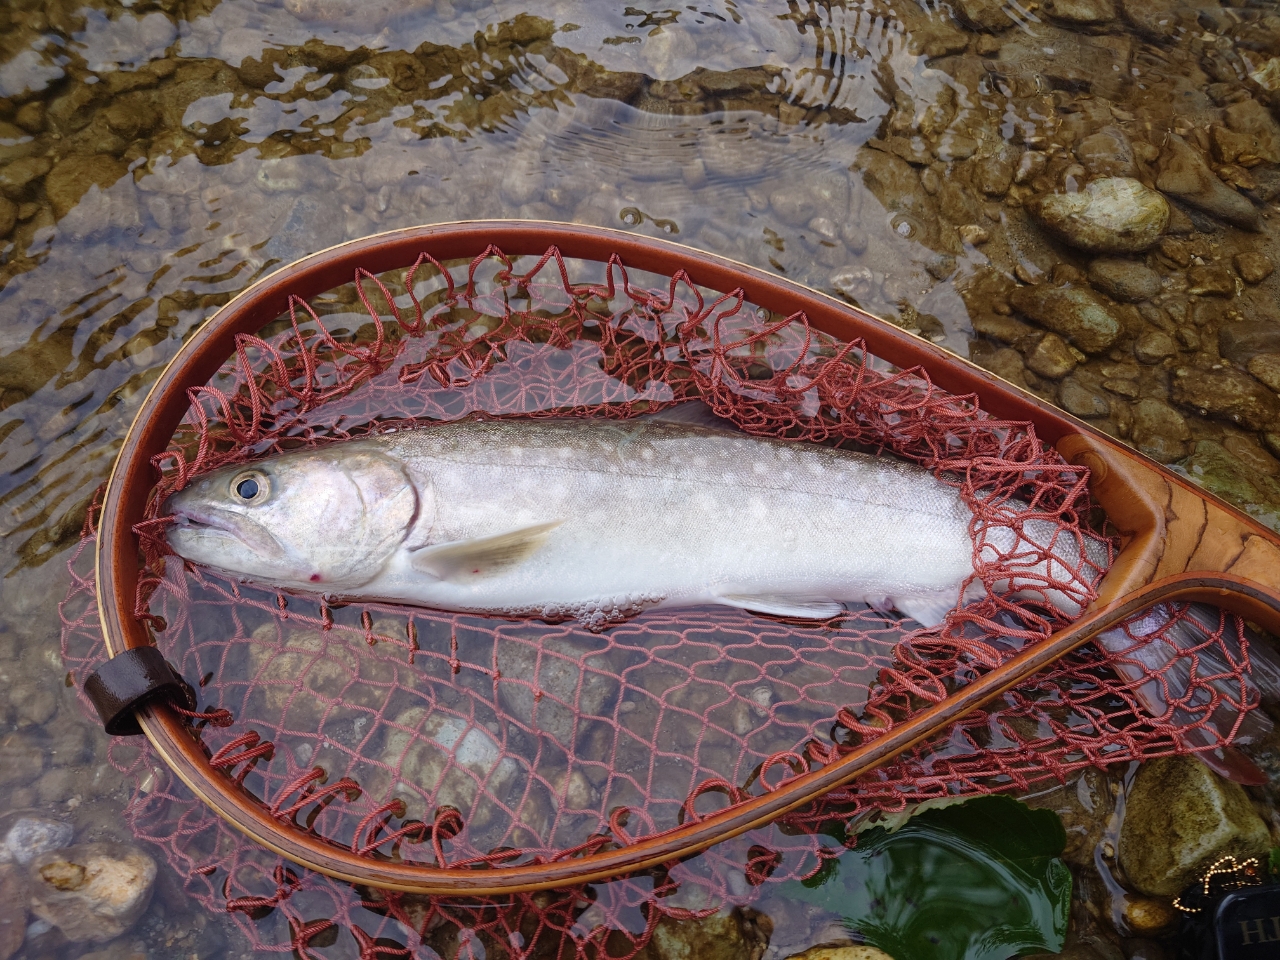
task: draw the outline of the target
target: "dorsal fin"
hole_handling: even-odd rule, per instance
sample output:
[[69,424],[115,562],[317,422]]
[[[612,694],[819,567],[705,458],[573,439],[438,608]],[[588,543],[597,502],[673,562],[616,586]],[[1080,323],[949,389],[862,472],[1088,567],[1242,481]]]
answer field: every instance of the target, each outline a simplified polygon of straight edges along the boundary
[[644,414],[638,419],[655,422],[678,424],[725,432],[737,432],[737,428],[731,421],[718,417],[704,401],[696,400],[681,403],[654,413]]

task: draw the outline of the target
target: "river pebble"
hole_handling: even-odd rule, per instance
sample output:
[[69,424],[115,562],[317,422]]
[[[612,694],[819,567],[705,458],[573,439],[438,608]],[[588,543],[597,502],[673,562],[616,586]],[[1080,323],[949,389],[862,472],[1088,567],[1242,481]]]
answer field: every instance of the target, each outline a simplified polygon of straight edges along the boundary
[[1161,276],[1142,262],[1115,258],[1098,258],[1090,264],[1088,278],[1094,286],[1114,299],[1126,302],[1139,302],[1156,296],[1162,289]]
[[149,904],[157,869],[153,859],[136,846],[110,843],[90,843],[41,854],[28,866],[32,889],[31,911],[39,918],[57,927],[66,938],[75,942],[105,942],[123,934],[137,921]]
[[1087,251],[1103,253],[1128,253],[1145,251],[1157,243],[1169,222],[1169,207],[1164,198],[1134,178],[1110,177],[1092,181],[1079,193],[1055,193],[1044,196],[1032,209],[1044,227],[1068,244]]
[[954,7],[963,22],[972,29],[987,31],[1001,31],[1013,25],[1014,22],[1002,0],[956,0]]
[[1234,274],[1222,264],[1205,264],[1190,267],[1187,272],[1188,288],[1187,292],[1194,295],[1206,296],[1233,297],[1236,292],[1236,280]]
[[1075,157],[1091,176],[1133,178],[1137,173],[1133,148],[1124,132],[1117,127],[1110,126],[1079,141],[1074,148]]
[[1236,270],[1244,281],[1249,284],[1259,284],[1268,278],[1274,271],[1274,265],[1270,258],[1264,253],[1256,251],[1238,253],[1233,260]]
[[1227,222],[1249,230],[1259,230],[1261,225],[1259,212],[1248,199],[1226,185],[1209,167],[1203,156],[1178,135],[1171,135],[1159,161],[1159,174],[1155,185],[1159,190]]
[[846,945],[813,947],[801,953],[792,955],[788,960],[894,960],[891,955],[878,948],[867,945],[851,945]]
[[1167,333],[1162,330],[1146,330],[1138,337],[1134,345],[1134,354],[1142,363],[1155,364],[1174,356],[1178,353],[1178,348],[1173,338]]
[[1057,286],[1047,283],[1017,288],[1010,296],[1010,304],[1021,313],[1038,324],[1060,335],[1087,354],[1095,354],[1105,351],[1119,339],[1123,329],[1107,303],[1087,288],[1078,286]]
[[1045,335],[1027,355],[1026,364],[1033,372],[1050,379],[1059,379],[1072,371],[1079,361],[1069,345],[1061,337],[1051,333]]
[[1050,0],[1046,5],[1047,12],[1053,17],[1071,24],[1088,25],[1106,23],[1116,18],[1116,8],[1112,0]]
[[1230,368],[1214,369],[1180,368],[1175,373],[1171,383],[1171,398],[1174,403],[1200,413],[1238,423],[1256,430],[1269,429],[1280,414],[1280,402],[1274,394],[1254,378],[1242,372]]
[[1210,865],[1226,854],[1242,859],[1257,856],[1265,858],[1271,837],[1242,787],[1223,779],[1192,757],[1166,757],[1142,764],[1127,794],[1124,818],[1119,838],[1118,858],[1128,880],[1140,892],[1153,896],[1175,896],[1197,879]]
[[69,846],[74,832],[70,824],[40,817],[22,816],[14,821],[4,836],[3,844],[0,848],[0,863],[11,862],[26,865],[38,855]]
[[21,948],[26,935],[26,907],[29,897],[28,881],[25,870],[14,864],[0,864],[0,960],[7,960]]

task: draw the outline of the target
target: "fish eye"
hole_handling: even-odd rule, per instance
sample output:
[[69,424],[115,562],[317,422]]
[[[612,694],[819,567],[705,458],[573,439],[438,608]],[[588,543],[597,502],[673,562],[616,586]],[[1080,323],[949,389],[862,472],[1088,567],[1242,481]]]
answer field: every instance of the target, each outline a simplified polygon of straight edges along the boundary
[[264,501],[270,493],[270,484],[266,475],[258,471],[248,471],[236,475],[232,480],[230,485],[233,498],[245,504],[255,504]]

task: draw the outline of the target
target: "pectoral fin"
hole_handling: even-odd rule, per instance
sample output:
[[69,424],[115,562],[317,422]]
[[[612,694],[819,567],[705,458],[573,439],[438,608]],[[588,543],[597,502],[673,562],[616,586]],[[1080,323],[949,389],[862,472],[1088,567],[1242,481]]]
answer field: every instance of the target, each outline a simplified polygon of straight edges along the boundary
[[763,595],[759,596],[733,595],[723,595],[718,598],[720,603],[754,612],[800,619],[829,619],[843,612],[844,608],[842,604],[829,599]]
[[545,542],[551,531],[561,525],[562,521],[557,520],[520,528],[488,537],[443,543],[421,548],[412,555],[411,564],[415,569],[444,581],[461,582],[491,575],[520,563],[532,556]]

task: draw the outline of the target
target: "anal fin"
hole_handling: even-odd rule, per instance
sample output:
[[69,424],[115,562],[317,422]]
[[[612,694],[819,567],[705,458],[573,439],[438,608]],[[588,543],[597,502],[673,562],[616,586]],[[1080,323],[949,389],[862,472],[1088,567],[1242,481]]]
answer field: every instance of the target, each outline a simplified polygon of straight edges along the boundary
[[552,530],[561,525],[562,521],[556,520],[516,529],[487,537],[448,542],[424,547],[413,553],[410,562],[415,569],[441,580],[452,582],[463,582],[494,574],[518,564],[532,556],[545,542]]
[[823,620],[836,616],[844,611],[843,605],[830,599],[766,595],[753,596],[733,594],[718,596],[719,603],[754,612],[793,618]]
[[957,598],[954,592],[939,593],[918,595],[913,597],[893,598],[893,604],[899,611],[927,628],[932,628],[942,623],[948,613],[956,606]]

